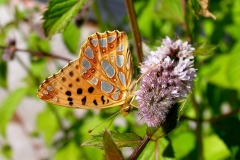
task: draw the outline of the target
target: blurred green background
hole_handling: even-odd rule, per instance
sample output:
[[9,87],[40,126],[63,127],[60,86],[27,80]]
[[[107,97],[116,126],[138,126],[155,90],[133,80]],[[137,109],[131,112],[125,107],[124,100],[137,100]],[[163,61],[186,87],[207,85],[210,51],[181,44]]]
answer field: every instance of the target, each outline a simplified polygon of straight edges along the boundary
[[[70,23],[64,32],[56,35],[49,39],[45,38],[41,27],[43,22],[42,15],[47,5],[47,1],[0,0],[0,7],[0,128],[0,159],[57,159],[104,159],[104,151],[91,147],[80,147],[82,143],[91,137],[88,131],[96,126],[118,111],[121,107],[115,107],[99,111],[75,110],[48,104],[37,98],[36,93],[38,87],[45,78],[55,73],[69,62],[65,60],[40,55],[39,52],[48,54],[52,53],[72,60],[78,57],[79,48],[89,35],[97,31],[101,32],[116,29],[124,31],[128,34],[130,46],[134,60],[135,75],[139,76],[137,67],[139,66],[133,45],[133,41],[128,17],[124,1],[116,0],[105,0],[87,1],[86,5]],[[142,37],[144,54],[148,54],[149,50],[161,45],[161,39],[167,36],[174,39],[177,34],[180,39],[191,42],[197,49],[195,60],[195,66],[198,70],[191,99],[185,108],[179,125],[166,137],[159,140],[157,144],[162,147],[161,158],[178,159],[204,159],[209,160],[232,159],[240,159],[240,110],[239,106],[240,102],[240,50],[240,0],[222,0],[209,2],[208,10],[216,16],[216,20],[196,14],[197,1],[171,0],[151,0],[145,1],[133,0],[140,32]],[[137,108],[125,118],[120,113],[108,129],[123,132],[133,132],[143,137],[146,133],[146,126],[138,113]],[[155,159],[154,149],[156,144],[151,141],[143,152],[139,159]],[[109,120],[95,130],[92,134],[100,132],[112,122]],[[132,153],[132,148],[122,148],[123,156],[127,157]],[[14,52],[10,46],[16,47],[18,51]]]

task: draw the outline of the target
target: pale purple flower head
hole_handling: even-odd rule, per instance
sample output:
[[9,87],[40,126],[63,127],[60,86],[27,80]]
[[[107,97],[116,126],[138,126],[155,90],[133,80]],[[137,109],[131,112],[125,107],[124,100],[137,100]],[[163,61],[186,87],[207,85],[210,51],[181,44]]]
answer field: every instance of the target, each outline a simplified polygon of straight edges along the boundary
[[169,111],[174,104],[185,98],[192,89],[193,85],[193,81],[196,76],[196,70],[193,66],[194,58],[192,54],[193,50],[194,50],[188,42],[183,42],[180,40],[173,41],[168,37],[162,40],[162,45],[158,47],[156,51],[151,51],[150,53],[142,64],[141,69],[141,73],[145,75],[141,79],[140,85],[140,89],[136,92],[139,109],[141,114],[147,125],[151,127],[155,127],[163,124],[166,120],[166,116]]

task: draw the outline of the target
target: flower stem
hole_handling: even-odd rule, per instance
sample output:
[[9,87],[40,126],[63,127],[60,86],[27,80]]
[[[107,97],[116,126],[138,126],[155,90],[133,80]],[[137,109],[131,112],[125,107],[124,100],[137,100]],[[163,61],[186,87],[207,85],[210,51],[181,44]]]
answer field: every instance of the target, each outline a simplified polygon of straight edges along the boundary
[[133,4],[133,0],[125,0],[126,5],[127,9],[130,22],[132,32],[134,39],[134,43],[138,58],[139,62],[141,63],[143,59],[143,55],[142,46],[141,37],[138,26],[137,22],[136,15]]
[[142,152],[143,150],[146,146],[150,140],[150,138],[146,135],[144,139],[142,141],[135,149],[131,155],[130,154],[129,160],[136,160]]

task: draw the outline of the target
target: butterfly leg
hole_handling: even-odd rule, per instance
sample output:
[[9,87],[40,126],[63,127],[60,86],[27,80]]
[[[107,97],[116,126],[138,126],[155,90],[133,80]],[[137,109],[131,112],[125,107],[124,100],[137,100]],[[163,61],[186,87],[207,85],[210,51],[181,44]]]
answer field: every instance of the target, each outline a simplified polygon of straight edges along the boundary
[[137,106],[132,103],[130,103],[131,106],[137,108],[139,107]]
[[138,106],[134,104],[133,105],[134,98],[135,100],[136,95],[131,96],[133,97],[131,101],[130,102],[130,106],[137,108],[138,108]]

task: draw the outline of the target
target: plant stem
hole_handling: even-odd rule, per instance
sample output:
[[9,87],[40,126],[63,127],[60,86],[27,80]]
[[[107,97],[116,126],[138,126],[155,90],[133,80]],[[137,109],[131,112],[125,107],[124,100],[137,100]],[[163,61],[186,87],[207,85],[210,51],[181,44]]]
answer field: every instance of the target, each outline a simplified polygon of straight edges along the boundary
[[240,108],[237,109],[232,111],[228,113],[214,117],[215,118],[213,118],[205,120],[213,123],[219,120],[232,116],[237,114],[240,113]]
[[191,21],[189,19],[190,14],[188,12],[188,7],[186,3],[188,3],[187,0],[181,0],[181,3],[183,11],[185,22],[184,24],[183,22],[183,26],[186,32],[186,38],[189,43],[192,43],[192,36],[190,30],[189,23],[187,22]]
[[[47,57],[59,59],[66,61],[72,61],[69,59],[64,57],[58,56],[60,55],[51,54],[40,51],[35,51],[24,49],[15,48],[14,52],[15,50],[15,52],[18,51],[27,52],[33,55],[35,55],[41,58],[41,57],[45,57],[43,56]],[[1,49],[7,49],[8,47],[9,46],[4,47],[6,46],[0,46]]]
[[196,102],[194,96],[194,94],[192,94],[192,99],[191,97],[193,104],[193,106],[195,110],[196,116],[196,128],[195,132],[197,141],[198,157],[199,160],[203,160],[203,146],[202,131],[202,111],[200,107]]
[[[240,108],[238,109],[237,109],[222,115],[219,115],[215,117],[208,119],[202,119],[202,122],[208,122],[213,123],[219,120],[230,117],[231,116],[235,115],[239,113],[240,113]],[[186,116],[181,116],[181,120],[186,120],[195,121],[196,123],[197,119]]]
[[127,9],[130,22],[132,32],[134,39],[134,43],[138,58],[138,59],[140,63],[143,61],[143,55],[142,46],[141,37],[138,26],[136,16],[135,10],[134,9],[133,0],[125,0],[125,2]]
[[129,160],[136,160],[142,152],[143,150],[146,146],[150,140],[150,138],[146,135],[144,139],[142,141],[135,149],[131,155],[130,154]]

